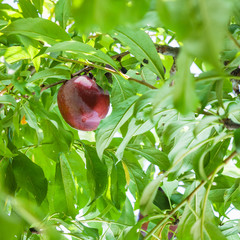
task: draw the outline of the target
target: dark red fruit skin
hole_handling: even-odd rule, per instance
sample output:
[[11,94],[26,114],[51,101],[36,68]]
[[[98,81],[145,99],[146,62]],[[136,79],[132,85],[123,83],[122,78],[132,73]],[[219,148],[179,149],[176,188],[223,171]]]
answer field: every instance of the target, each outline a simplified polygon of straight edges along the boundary
[[168,240],[171,240],[175,234],[173,233],[177,233],[176,232],[178,225],[177,224],[175,225],[170,225],[168,235]]
[[[141,231],[142,236],[146,236],[146,232],[144,231],[147,231],[148,226],[149,222],[148,220],[148,222],[144,222],[141,227],[141,229],[145,230],[143,231]],[[139,221],[145,217],[140,213],[139,214],[139,220],[137,221]]]
[[90,131],[95,130],[98,126],[101,120],[107,115],[109,108],[110,101],[108,92],[105,91],[97,85],[95,81],[89,77],[85,75],[81,76],[75,77],[65,83],[60,87],[57,98],[58,105],[60,112],[64,119],[68,124],[74,128],[85,131]]

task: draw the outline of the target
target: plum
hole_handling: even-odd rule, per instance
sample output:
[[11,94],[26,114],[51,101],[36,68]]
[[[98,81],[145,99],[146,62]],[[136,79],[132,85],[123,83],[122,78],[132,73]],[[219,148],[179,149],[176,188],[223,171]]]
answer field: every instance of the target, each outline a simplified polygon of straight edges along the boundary
[[97,85],[95,81],[86,75],[84,75],[75,77],[70,80],[66,81],[60,88],[58,93],[57,100],[59,109],[62,116],[67,123],[74,128],[85,131],[90,131],[95,130],[98,126],[100,122],[107,114],[109,109],[110,101],[108,92],[103,90],[100,86]]

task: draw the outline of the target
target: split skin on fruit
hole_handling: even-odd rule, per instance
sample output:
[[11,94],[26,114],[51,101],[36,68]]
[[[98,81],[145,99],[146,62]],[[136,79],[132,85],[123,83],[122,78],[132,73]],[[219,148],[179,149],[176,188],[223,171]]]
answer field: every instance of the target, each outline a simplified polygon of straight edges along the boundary
[[109,96],[108,92],[99,87],[94,80],[87,76],[84,75],[75,77],[70,80],[66,81],[60,88],[58,93],[57,100],[59,109],[62,116],[67,123],[74,128],[85,131],[90,131],[95,130],[98,126],[101,120],[107,115],[109,108],[110,103]]

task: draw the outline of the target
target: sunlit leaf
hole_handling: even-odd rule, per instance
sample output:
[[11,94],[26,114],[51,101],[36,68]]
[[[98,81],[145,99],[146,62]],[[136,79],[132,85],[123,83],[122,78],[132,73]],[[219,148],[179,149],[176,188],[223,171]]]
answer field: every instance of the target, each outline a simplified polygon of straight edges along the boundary
[[46,19],[38,18],[29,18],[27,19],[19,19],[13,22],[2,31],[3,33],[8,35],[17,34],[21,34],[37,40],[43,41],[48,43],[51,44],[62,41],[66,41],[70,40],[70,38],[68,34],[60,27],[56,24]]
[[66,42],[59,43],[47,49],[46,52],[55,52],[64,51],[71,52],[77,54],[80,58],[87,59],[87,60],[101,63],[108,64],[113,67],[117,69],[117,65],[116,64],[108,55],[103,53],[103,52],[92,47],[90,45],[75,41],[64,41]]
[[162,78],[164,78],[164,71],[162,63],[160,57],[157,52],[155,47],[149,36],[143,31],[137,30],[139,31],[130,30],[126,28],[120,27],[118,27],[114,34],[118,39],[131,48],[131,51],[140,62],[146,62],[147,60],[146,66],[151,70],[158,76]]
[[101,121],[100,125],[96,133],[96,146],[97,152],[100,158],[101,158],[104,151],[109,145],[118,129],[131,117],[133,113],[133,109],[136,98],[137,97],[131,97],[133,98],[127,100],[120,105],[118,107],[118,111],[113,112],[110,116]]
[[42,169],[28,158],[27,156],[19,152],[17,157],[13,157],[12,169],[16,180],[17,185],[27,191],[33,194],[38,204],[41,204],[42,202],[45,198],[47,193],[48,183],[47,179],[45,177]]

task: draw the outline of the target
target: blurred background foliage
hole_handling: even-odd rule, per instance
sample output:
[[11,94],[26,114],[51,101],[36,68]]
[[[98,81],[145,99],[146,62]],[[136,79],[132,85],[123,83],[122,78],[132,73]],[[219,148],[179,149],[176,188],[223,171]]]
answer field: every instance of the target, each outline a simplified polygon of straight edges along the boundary
[[[172,239],[192,240],[239,239],[239,217],[233,218],[231,212],[240,213],[240,158],[240,102],[239,98],[240,70],[240,2],[236,0],[173,0],[29,0],[7,1],[0,0],[0,240],[21,239]],[[64,122],[57,107],[57,94],[61,82],[81,74],[92,74],[102,88],[109,91],[111,99],[111,111],[94,132],[83,132],[73,129]]]

